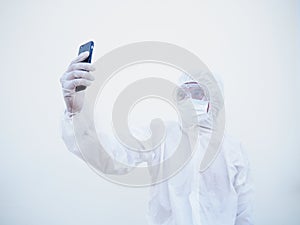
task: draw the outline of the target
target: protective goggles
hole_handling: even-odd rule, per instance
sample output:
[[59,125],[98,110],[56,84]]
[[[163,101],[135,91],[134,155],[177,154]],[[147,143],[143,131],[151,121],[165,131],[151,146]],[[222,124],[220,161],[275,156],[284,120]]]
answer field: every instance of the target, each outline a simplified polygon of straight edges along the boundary
[[179,101],[190,98],[195,99],[206,101],[208,101],[208,96],[204,90],[204,88],[196,82],[189,82],[182,84],[177,90],[176,96],[178,101]]

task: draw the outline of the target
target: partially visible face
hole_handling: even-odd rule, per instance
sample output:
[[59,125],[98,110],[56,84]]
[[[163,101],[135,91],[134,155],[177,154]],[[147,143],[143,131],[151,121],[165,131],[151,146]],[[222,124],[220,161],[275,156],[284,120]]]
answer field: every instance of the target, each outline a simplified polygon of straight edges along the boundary
[[[185,123],[185,126],[191,126],[202,121],[207,119],[209,109],[209,105],[208,94],[204,91],[205,89],[200,85],[196,82],[187,82],[183,84],[177,89],[176,96],[178,107],[181,113],[182,119]],[[186,101],[189,100],[191,101]]]
[[208,99],[203,88],[196,82],[188,82],[183,84],[182,84],[178,90],[177,91],[177,101],[181,101],[189,98],[198,100],[207,101],[208,101]]

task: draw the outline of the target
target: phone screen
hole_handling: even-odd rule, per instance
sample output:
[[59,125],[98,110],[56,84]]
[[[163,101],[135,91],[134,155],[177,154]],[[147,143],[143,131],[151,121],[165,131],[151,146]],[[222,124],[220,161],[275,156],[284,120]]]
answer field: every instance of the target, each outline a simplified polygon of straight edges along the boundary
[[[84,60],[81,62],[91,63],[93,50],[94,46],[94,42],[92,41],[90,41],[80,46],[78,55],[83,52],[88,51],[89,51],[89,56]],[[86,89],[86,86],[81,85],[76,87],[76,92],[81,91]]]

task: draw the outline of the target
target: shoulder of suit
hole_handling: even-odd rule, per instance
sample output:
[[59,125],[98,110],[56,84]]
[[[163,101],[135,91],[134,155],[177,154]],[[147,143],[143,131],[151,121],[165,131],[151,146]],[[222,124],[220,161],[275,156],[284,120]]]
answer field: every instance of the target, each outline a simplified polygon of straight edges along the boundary
[[223,139],[222,144],[222,148],[221,150],[224,155],[234,160],[235,160],[241,157],[242,149],[241,145],[241,141],[236,138],[233,136],[227,133],[225,133]]

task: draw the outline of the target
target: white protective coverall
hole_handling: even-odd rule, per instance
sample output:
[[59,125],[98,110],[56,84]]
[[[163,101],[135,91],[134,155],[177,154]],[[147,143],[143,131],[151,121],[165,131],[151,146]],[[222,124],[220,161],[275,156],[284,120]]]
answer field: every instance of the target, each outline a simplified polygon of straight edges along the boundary
[[[178,225],[252,225],[252,208],[251,199],[252,187],[249,175],[249,162],[240,142],[229,136],[225,132],[219,153],[209,168],[203,173],[199,173],[200,162],[210,139],[212,118],[208,116],[205,121],[202,121],[202,127],[196,127],[200,140],[197,144],[195,153],[193,157],[183,169],[173,177],[162,183],[150,187],[150,194],[148,216],[149,224]],[[110,146],[113,156],[119,160],[125,160],[128,165],[136,165],[141,162],[154,159],[161,160],[160,157],[167,158],[172,154],[180,137],[182,130],[179,124],[175,122],[168,122],[166,125],[166,139],[162,145],[157,149],[158,154],[155,157],[147,155],[135,154],[128,150],[108,136],[103,138],[104,146]],[[84,135],[75,137],[72,117],[71,119],[65,113],[62,120],[62,137],[68,149],[82,159],[83,159],[75,139],[82,138],[86,139],[86,143],[92,147],[92,139],[98,137],[88,137],[89,131],[89,124],[92,124],[92,120],[88,119],[82,124]],[[105,170],[109,173],[117,173],[122,174],[128,172],[126,169],[117,167],[107,162]],[[158,152],[165,152],[162,155]],[[96,157],[102,157],[101,154]]]

